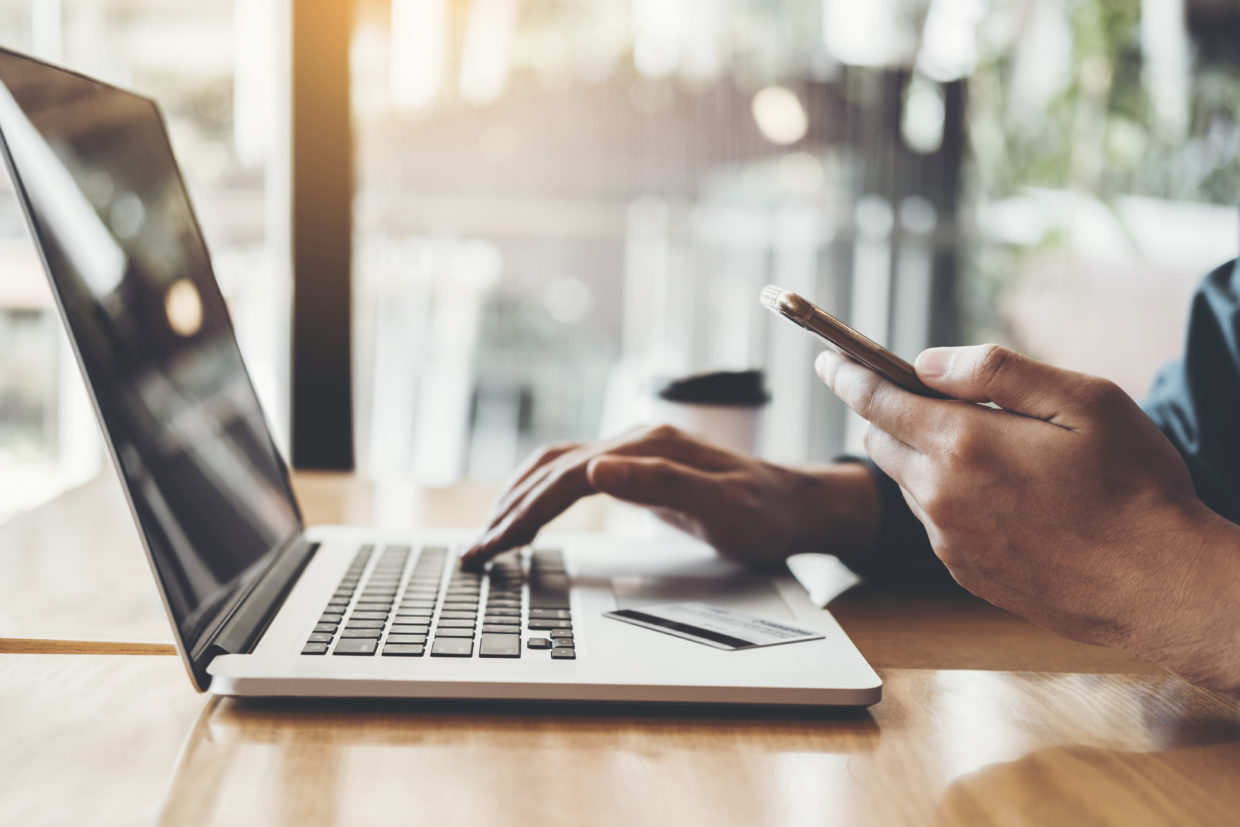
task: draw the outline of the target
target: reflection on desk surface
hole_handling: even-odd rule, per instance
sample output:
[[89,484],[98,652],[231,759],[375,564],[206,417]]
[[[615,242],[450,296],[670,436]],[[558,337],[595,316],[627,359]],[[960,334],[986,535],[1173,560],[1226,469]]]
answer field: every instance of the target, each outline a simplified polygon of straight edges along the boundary
[[1,824],[325,825],[329,824],[562,825],[693,825],[1036,824],[1232,824],[1240,803],[1240,704],[1159,675],[1053,674],[887,669],[884,700],[866,712],[741,711],[403,702],[267,702],[208,699],[188,691],[182,666],[175,657],[0,655]]
[[1106,676],[899,671],[887,674],[888,696],[869,712],[718,710],[446,703],[213,700],[191,729],[161,814],[165,824],[236,823],[261,812],[265,823],[393,823],[634,825],[665,819],[678,824],[973,824],[1064,816],[1058,823],[1224,823],[1240,804],[1240,725],[1235,705],[1171,679]]

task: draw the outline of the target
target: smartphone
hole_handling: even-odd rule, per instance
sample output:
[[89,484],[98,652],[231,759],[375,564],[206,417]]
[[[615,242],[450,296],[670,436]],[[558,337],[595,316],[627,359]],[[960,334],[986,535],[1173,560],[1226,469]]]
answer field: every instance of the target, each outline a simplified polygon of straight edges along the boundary
[[767,309],[818,336],[838,351],[846,355],[904,389],[923,396],[942,399],[949,397],[930,388],[920,381],[913,366],[890,351],[834,317],[798,294],[769,284],[761,292],[760,301]]

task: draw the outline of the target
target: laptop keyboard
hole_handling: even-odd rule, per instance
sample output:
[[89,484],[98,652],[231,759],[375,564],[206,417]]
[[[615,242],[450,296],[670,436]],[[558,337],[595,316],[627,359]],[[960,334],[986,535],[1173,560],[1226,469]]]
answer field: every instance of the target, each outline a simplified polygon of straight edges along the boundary
[[550,660],[573,660],[576,656],[569,597],[570,583],[560,550],[533,550],[526,555],[515,551],[497,557],[484,575],[454,570],[444,584],[445,566],[457,560],[446,547],[428,546],[416,551],[409,545],[384,546],[371,568],[375,547],[367,544],[359,549],[305,643],[301,655],[409,657],[446,657],[521,658],[524,650],[549,653]]

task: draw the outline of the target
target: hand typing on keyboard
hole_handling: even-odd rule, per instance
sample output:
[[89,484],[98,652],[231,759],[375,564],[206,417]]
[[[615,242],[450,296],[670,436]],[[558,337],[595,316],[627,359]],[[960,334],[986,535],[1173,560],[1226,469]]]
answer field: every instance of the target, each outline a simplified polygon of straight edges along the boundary
[[725,556],[757,563],[774,563],[802,551],[828,551],[846,557],[870,544],[877,521],[877,494],[872,476],[862,465],[842,464],[816,469],[793,469],[737,454],[699,440],[667,425],[633,431],[611,440],[595,443],[555,445],[542,449],[523,465],[498,501],[483,534],[462,558],[462,567],[478,569],[497,554],[531,542],[543,526],[581,498],[600,493],[646,507],[672,525],[711,545]]

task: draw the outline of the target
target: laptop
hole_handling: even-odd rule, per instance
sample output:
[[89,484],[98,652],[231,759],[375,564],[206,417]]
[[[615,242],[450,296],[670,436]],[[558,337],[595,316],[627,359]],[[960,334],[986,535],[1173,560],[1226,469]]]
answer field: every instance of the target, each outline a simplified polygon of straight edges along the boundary
[[[197,690],[232,696],[389,697],[561,701],[856,706],[878,702],[882,683],[829,613],[815,606],[790,573],[757,573],[696,548],[597,535],[567,536],[508,553],[480,574],[461,572],[456,561],[468,538],[458,533],[385,534],[367,528],[306,526],[250,379],[158,107],[151,99],[7,50],[0,50],[0,132],[5,157],[92,398],[190,678]],[[676,604],[813,632],[811,640],[746,648],[704,625],[657,619],[655,607]]]

